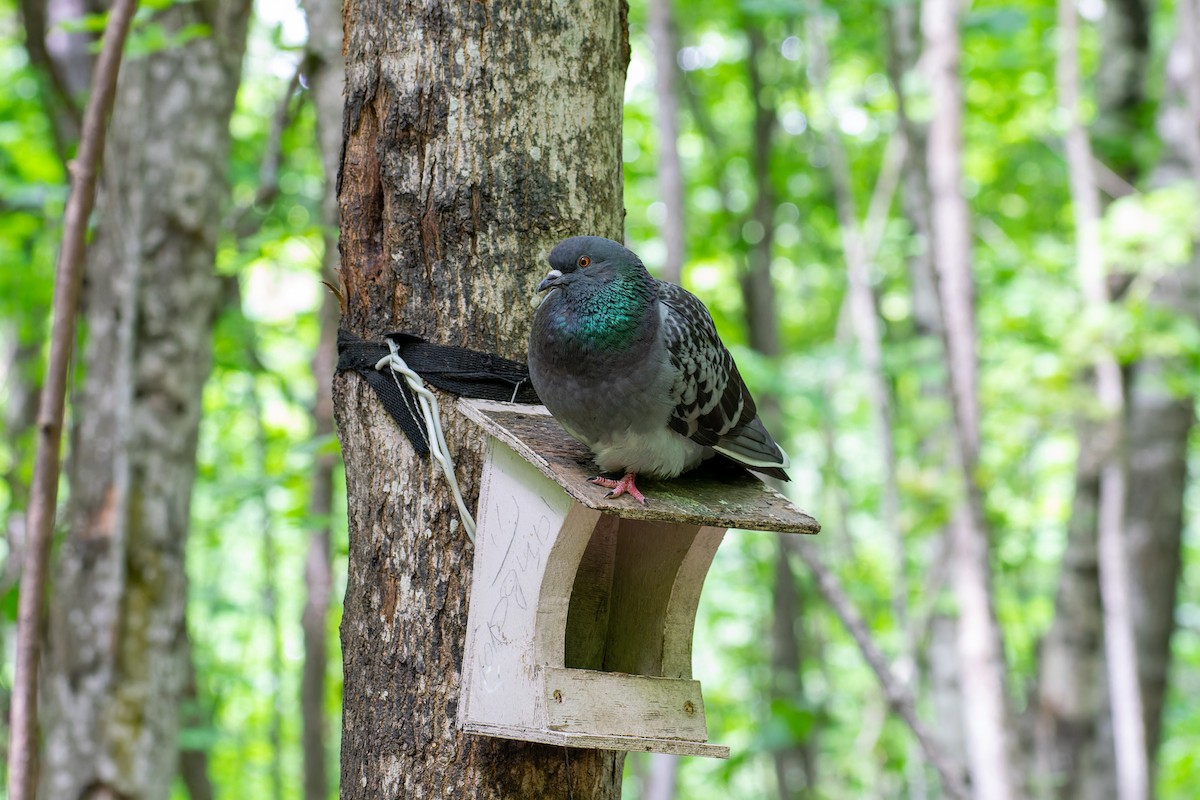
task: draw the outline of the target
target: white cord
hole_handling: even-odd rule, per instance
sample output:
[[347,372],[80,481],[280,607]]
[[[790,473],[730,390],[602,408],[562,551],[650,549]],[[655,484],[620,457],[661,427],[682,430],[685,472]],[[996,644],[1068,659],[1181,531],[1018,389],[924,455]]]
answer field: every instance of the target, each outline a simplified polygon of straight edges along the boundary
[[375,366],[376,370],[382,370],[385,366],[390,368],[393,379],[404,395],[397,374],[403,375],[412,391],[417,396],[425,426],[430,455],[441,465],[445,477],[455,499],[464,527],[471,542],[475,542],[476,525],[473,517],[464,503],[441,425],[439,408],[437,399],[426,387],[420,376],[408,367],[399,354],[399,349],[396,343],[387,338],[390,355],[380,359]]

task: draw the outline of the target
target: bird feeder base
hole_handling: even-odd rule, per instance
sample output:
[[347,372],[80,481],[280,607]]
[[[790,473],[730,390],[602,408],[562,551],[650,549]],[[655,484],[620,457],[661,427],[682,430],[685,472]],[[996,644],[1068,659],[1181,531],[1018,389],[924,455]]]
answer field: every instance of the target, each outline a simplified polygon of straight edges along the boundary
[[729,748],[708,743],[702,687],[691,675],[692,633],[704,578],[727,527],[816,534],[818,522],[741,468],[698,470],[671,481],[638,480],[649,501],[644,507],[631,498],[604,499],[605,490],[586,481],[595,473],[589,450],[565,434],[544,408],[462,399],[458,408],[488,434],[482,479],[458,722],[465,732],[565,746],[727,757]]

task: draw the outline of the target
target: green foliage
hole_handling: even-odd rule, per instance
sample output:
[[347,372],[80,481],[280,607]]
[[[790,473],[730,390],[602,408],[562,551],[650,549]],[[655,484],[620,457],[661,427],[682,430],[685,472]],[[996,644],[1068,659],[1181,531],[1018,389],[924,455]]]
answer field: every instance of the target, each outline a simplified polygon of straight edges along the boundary
[[[885,143],[899,123],[887,69],[886,2],[825,5],[820,12],[829,50],[828,108],[815,93],[806,62],[810,50],[803,15],[771,3],[715,4],[680,15],[683,90],[679,150],[687,183],[688,259],[683,282],[706,300],[726,341],[746,342],[739,276],[759,232],[747,223],[758,188],[752,175],[754,98],[749,94],[747,20],[762,28],[766,45],[757,62],[766,86],[759,100],[777,116],[770,161],[770,189],[777,202],[772,267],[784,355],[769,360],[735,344],[735,356],[754,391],[781,396],[794,461],[792,495],[826,524],[817,545],[837,569],[889,657],[899,662],[905,640],[890,605],[898,575],[912,614],[954,610],[928,581],[939,569],[945,527],[957,494],[951,446],[943,437],[950,412],[938,387],[946,381],[940,344],[916,326],[907,261],[926,245],[908,228],[895,202],[873,269],[874,290],[885,329],[884,362],[892,396],[904,562],[898,565],[880,512],[886,466],[865,377],[849,335],[838,326],[845,295],[845,271],[829,173],[825,130],[835,126],[850,159],[853,200],[862,217],[878,180]],[[1076,420],[1099,409],[1082,378],[1103,343],[1127,360],[1168,357],[1168,378],[1180,393],[1197,391],[1196,322],[1150,300],[1163,272],[1190,259],[1198,215],[1193,191],[1176,186],[1140,192],[1109,205],[1105,220],[1105,251],[1110,267],[1135,275],[1123,301],[1102,312],[1085,312],[1075,272],[1072,219],[1054,88],[1054,7],[1040,2],[973,5],[964,25],[965,190],[971,203],[979,337],[983,448],[979,470],[994,540],[995,590],[1016,690],[1032,682],[1039,639],[1049,626],[1073,489]],[[822,796],[905,795],[912,753],[908,732],[893,720],[864,734],[864,720],[881,716],[877,686],[843,631],[800,580],[807,654],[792,707],[770,698],[770,570],[774,549],[740,535],[719,551],[702,604],[695,673],[704,681],[711,739],[732,745],[736,754],[724,766],[688,759],[681,768],[681,798],[775,797],[771,751],[791,745],[815,747]],[[636,15],[626,115],[627,236],[652,267],[662,260],[651,51]],[[1121,173],[1149,167],[1157,156],[1149,109],[1123,151],[1097,150]],[[1197,767],[1185,744],[1167,746],[1159,794],[1176,797]],[[925,121],[931,108],[919,74],[902,76],[910,115]],[[1092,74],[1099,56],[1095,29],[1084,26],[1083,73]],[[1180,721],[1197,715],[1172,706]]]
[[[161,13],[178,6],[193,3],[197,0],[143,0],[138,7],[126,42],[124,57],[128,59],[140,58],[158,52],[179,47],[196,39],[212,36],[211,26],[206,23],[192,23],[177,25],[158,21]],[[107,26],[108,12],[94,12],[60,22],[57,27],[67,33],[95,34],[96,39],[91,48],[91,52],[99,52],[101,35]]]
[[[804,7],[773,0],[718,1],[676,8],[682,73],[679,151],[686,183],[687,262],[682,282],[705,300],[755,394],[778,397],[794,468],[791,495],[826,524],[815,545],[839,575],[894,667],[907,671],[908,632],[893,611],[899,597],[915,619],[955,610],[939,579],[949,518],[961,492],[953,468],[942,344],[920,321],[908,264],[927,247],[902,215],[903,184],[884,225],[870,275],[883,329],[885,379],[892,399],[900,549],[882,516],[887,466],[865,369],[843,311],[846,293],[843,235],[834,208],[827,132],[839,136],[849,160],[852,199],[861,218],[875,190],[887,144],[900,122],[888,71],[885,14],[908,0],[851,0],[818,8],[831,64],[826,98],[813,89]],[[1164,358],[1163,379],[1179,397],[1200,394],[1200,326],[1157,300],[1168,268],[1193,257],[1198,201],[1193,189],[1147,187],[1107,205],[1103,234],[1107,265],[1130,279],[1118,302],[1103,310],[1084,310],[1074,266],[1074,235],[1054,84],[1054,6],[1043,2],[974,3],[964,26],[965,189],[971,204],[983,441],[979,470],[993,542],[994,585],[1017,693],[1033,680],[1038,643],[1049,624],[1074,487],[1077,421],[1101,410],[1081,379],[1103,343],[1127,362]],[[282,11],[263,7],[277,18],[254,29],[237,107],[229,174],[241,232],[223,239],[216,264],[230,298],[216,328],[213,375],[206,390],[188,557],[191,594],[188,611],[200,692],[180,741],[207,750],[219,797],[269,797],[273,758],[283,759],[283,797],[300,794],[298,687],[302,653],[299,626],[309,531],[328,522],[308,511],[313,460],[337,449],[334,438],[313,439],[309,409],[315,393],[309,362],[318,336],[321,176],[312,109],[303,92],[289,101],[293,119],[282,138],[277,198],[255,207],[272,120],[299,57]],[[772,754],[807,746],[818,764],[819,797],[907,796],[914,774],[937,786],[847,635],[798,570],[796,631],[804,657],[785,697],[770,662],[777,539],[763,534],[732,533],[713,564],[698,621],[693,672],[704,682],[710,738],[734,748],[729,761],[684,760],[678,796],[690,800],[776,797]],[[46,86],[27,64],[12,0],[0,1],[0,165],[0,260],[15,267],[0,272],[0,353],[19,346],[34,354],[1,366],[0,410],[12,406],[9,375],[38,380],[66,177],[46,110]],[[1200,495],[1193,484],[1157,796],[1184,799],[1200,781],[1200,643]],[[664,261],[653,68],[643,3],[634,3],[622,157],[626,180],[626,238],[654,270]],[[751,215],[760,187],[754,174],[756,101],[774,117],[766,183],[774,199],[771,265],[783,354],[768,358],[750,349],[742,287],[749,252],[767,232]],[[143,2],[128,51],[138,57],[212,35],[207,25],[169,25],[174,0]],[[1137,130],[1097,134],[1097,156],[1121,175],[1144,174],[1160,154],[1148,107]],[[0,414],[0,520],[22,509],[31,432],[12,423]],[[335,741],[340,688],[336,609],[331,615],[328,710]],[[914,71],[900,77],[910,115],[920,123],[930,115],[928,88]],[[750,92],[748,25],[762,30],[761,97]],[[1094,27],[1084,25],[1083,74],[1091,75],[1100,57]],[[924,718],[932,719],[924,660],[911,666]],[[345,569],[345,519],[334,513],[335,571]],[[1156,63],[1160,62],[1173,11],[1155,11]],[[277,697],[284,698],[279,752],[267,733]],[[97,34],[106,17],[92,14],[62,29]],[[13,620],[16,591],[0,585],[0,619]],[[276,642],[268,611],[279,619],[282,670],[273,662]],[[631,758],[625,796],[636,797],[638,760]],[[270,533],[276,559],[263,563],[264,533]],[[335,572],[334,598],[341,597],[344,575]],[[335,510],[345,507],[340,476]]]

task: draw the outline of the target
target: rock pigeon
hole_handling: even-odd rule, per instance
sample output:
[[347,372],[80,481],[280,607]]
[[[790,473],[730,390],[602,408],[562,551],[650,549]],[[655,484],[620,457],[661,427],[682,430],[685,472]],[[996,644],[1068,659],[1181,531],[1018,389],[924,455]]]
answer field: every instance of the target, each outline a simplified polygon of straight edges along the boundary
[[548,293],[537,308],[529,343],[530,378],[544,404],[569,434],[589,447],[602,471],[625,473],[621,479],[595,477],[592,482],[611,489],[607,498],[627,493],[645,505],[646,499],[634,484],[637,474],[672,479],[717,453],[758,472],[786,481],[789,459],[762,424],[752,398],[702,301],[679,286],[652,278],[637,255],[615,241],[595,236],[576,236],[559,243],[548,256],[552,268],[536,290]]

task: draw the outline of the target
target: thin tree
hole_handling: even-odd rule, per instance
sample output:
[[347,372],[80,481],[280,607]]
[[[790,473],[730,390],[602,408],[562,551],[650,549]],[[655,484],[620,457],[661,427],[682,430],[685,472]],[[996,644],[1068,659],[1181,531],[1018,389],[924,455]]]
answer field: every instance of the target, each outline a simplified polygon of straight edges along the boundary
[[249,0],[221,0],[204,5],[184,3],[159,12],[153,19],[168,35],[194,23],[211,25],[211,34],[154,52],[125,66],[118,89],[106,157],[106,176],[89,263],[87,307],[88,337],[68,474],[72,488],[50,616],[45,671],[45,756],[41,790],[45,797],[133,796],[167,798],[177,767],[180,701],[187,684],[189,650],[184,630],[187,585],[184,561],[203,387],[211,360],[211,330],[220,299],[214,265],[222,207],[228,200],[229,122],[239,81],[249,13]]
[[[648,7],[647,32],[653,50],[655,74],[654,84],[659,198],[665,207],[663,219],[659,227],[666,246],[666,254],[662,266],[661,279],[681,284],[686,252],[685,189],[678,144],[680,72],[677,60],[679,40],[672,0],[650,0]],[[643,788],[643,800],[673,800],[677,788],[680,757],[672,754],[650,753]]]
[[[311,482],[310,516],[313,522],[305,565],[305,601],[302,617],[304,652],[300,700],[303,728],[304,800],[324,800],[328,795],[326,692],[329,648],[328,615],[332,593],[331,536],[335,471],[338,459],[334,453],[322,452],[316,457]],[[342,134],[343,82],[341,3],[336,0],[304,0],[309,31],[305,67],[316,116],[317,136],[323,170],[322,221],[324,225],[322,275],[324,282],[335,286],[340,258],[337,245],[338,209],[336,186]],[[336,362],[336,337],[339,309],[334,293],[327,292],[319,311],[319,342],[313,358],[313,373],[318,389],[313,408],[314,438],[320,442],[333,436],[332,385]]]
[[662,279],[680,284],[686,248],[684,202],[684,184],[678,145],[678,110],[679,68],[677,63],[678,39],[671,0],[649,0],[647,30],[653,50],[655,70],[655,85],[659,197],[666,208],[660,229],[666,245],[666,257],[663,264]]
[[135,0],[118,1],[110,14],[83,122],[80,150],[71,170],[71,190],[65,212],[64,236],[56,268],[54,309],[47,374],[40,395],[37,417],[38,437],[28,510],[21,593],[18,610],[17,645],[10,723],[8,796],[14,800],[32,799],[37,778],[38,677],[41,651],[42,608],[47,580],[51,536],[55,519],[67,380],[76,329],[76,316],[81,291],[88,220],[93,209],[109,114],[113,105],[124,44],[137,5]]
[[[557,240],[584,231],[622,238],[621,105],[629,53],[625,4],[613,0],[588,0],[565,7],[540,0],[488,5],[464,1],[417,8],[359,5],[345,7],[346,122],[340,181],[343,329],[371,339],[399,328],[435,341],[524,359],[531,315],[530,298],[545,270],[544,255]],[[344,683],[341,786],[343,797],[619,798],[622,754],[521,743],[462,734],[455,728],[472,551],[440,474],[413,451],[363,380],[343,375],[334,382],[335,415],[346,466],[350,552],[342,628]],[[442,420],[466,495],[475,498],[483,437],[445,401]]]
[[[1110,462],[1108,437],[1101,435],[1105,421],[1085,418],[1079,423],[1075,495],[1057,593],[1054,621],[1039,649],[1035,737],[1040,782],[1055,786],[1057,797],[1090,799],[1117,796],[1113,727],[1105,720],[1110,706],[1098,563],[1097,526],[1102,468]],[[1128,566],[1129,610],[1132,619],[1149,783],[1160,736],[1181,557],[1184,494],[1187,483],[1187,441],[1195,420],[1195,398],[1172,391],[1164,377],[1188,369],[1180,358],[1154,356],[1125,365],[1123,461],[1127,480],[1122,538]],[[1141,127],[1146,96],[1145,77],[1151,54],[1149,7],[1139,0],[1111,4],[1100,24],[1100,54],[1095,80],[1096,117],[1090,126],[1093,176],[1109,195],[1121,196],[1134,191],[1133,183],[1156,188],[1196,180],[1196,154],[1200,152],[1200,129],[1194,123],[1197,91],[1191,50],[1196,44],[1195,3],[1177,5],[1177,24],[1164,66],[1165,81],[1156,121],[1163,146],[1159,160],[1146,171],[1134,160],[1130,142]],[[1181,264],[1110,264],[1105,296],[1109,303],[1131,302],[1198,319],[1195,256]]]
[[[753,107],[750,144],[754,199],[748,216],[758,237],[748,245],[746,269],[741,281],[749,344],[756,352],[775,360],[782,354],[778,315],[773,288],[771,263],[775,231],[776,194],[773,187],[770,169],[778,121],[775,106],[764,97],[763,62],[767,49],[762,24],[748,15],[743,22],[749,47],[747,54],[747,75]],[[806,605],[788,554],[795,544],[790,536],[777,539],[773,577],[770,666],[771,670],[770,699],[799,707],[805,704],[803,674],[804,643],[801,638]],[[804,740],[790,741],[771,750],[776,789],[780,798],[812,797],[817,783],[815,732]],[[780,399],[774,391],[758,391],[760,412],[770,429],[785,437]],[[731,231],[740,238],[745,225],[740,218]]]
[[[1126,474],[1124,456],[1124,381],[1121,368],[1110,348],[1100,342],[1094,361],[1095,383],[1104,418],[1098,429],[1104,443],[1099,479],[1098,526],[1098,557],[1101,595],[1104,613],[1104,637],[1114,729],[1119,800],[1143,800],[1149,792],[1143,715],[1129,596],[1129,585],[1123,539],[1126,492]],[[1078,18],[1073,0],[1060,0],[1058,7],[1058,51],[1056,78],[1060,106],[1068,117],[1065,144],[1075,225],[1077,271],[1086,309],[1093,314],[1104,314],[1109,299],[1101,236],[1101,202],[1095,179],[1091,144],[1081,118],[1079,103],[1078,49]]]
[[963,495],[951,524],[951,582],[958,605],[958,644],[964,699],[971,711],[964,713],[966,748],[973,794],[981,800],[1005,800],[1023,794],[1013,763],[1012,716],[1007,697],[1003,641],[995,612],[991,583],[990,550],[981,493],[976,477],[979,448],[979,405],[977,395],[977,366],[969,214],[962,188],[963,143],[962,138],[963,103],[959,75],[962,5],[959,0],[926,0],[921,9],[924,56],[932,108],[926,149],[931,201],[932,254],[937,276],[947,358],[954,434]]

